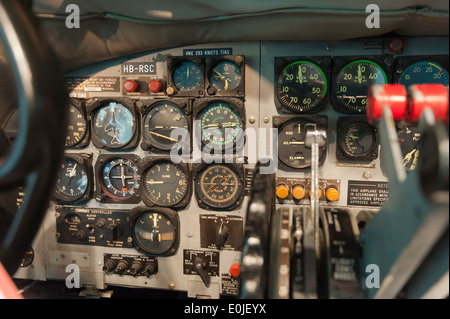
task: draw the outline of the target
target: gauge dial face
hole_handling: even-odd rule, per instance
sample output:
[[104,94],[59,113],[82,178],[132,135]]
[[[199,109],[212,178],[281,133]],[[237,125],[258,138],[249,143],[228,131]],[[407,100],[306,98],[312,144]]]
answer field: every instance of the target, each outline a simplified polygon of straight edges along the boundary
[[347,155],[352,157],[356,156],[365,156],[374,149],[377,145],[377,139],[375,133],[370,125],[364,122],[355,122],[345,128],[340,141],[342,149]]
[[165,254],[171,250],[176,242],[177,234],[177,225],[174,225],[174,219],[168,217],[167,215],[160,212],[149,212],[143,214],[138,217],[135,223],[134,229],[133,229],[135,238],[139,247],[149,254],[156,255]]
[[365,60],[359,60],[346,65],[337,75],[335,83],[335,96],[340,105],[348,111],[355,113],[363,113],[366,111],[367,97],[369,90],[372,85],[387,84],[387,77],[384,71],[380,66],[373,62]]
[[[305,147],[305,142],[307,125],[314,124],[314,121],[304,118],[302,119],[297,119],[291,120],[283,124],[279,130],[278,139],[278,156],[280,161],[287,166],[294,168],[305,168],[311,166],[311,148]],[[323,147],[319,149],[319,158],[322,157],[327,147]]]
[[175,69],[173,73],[173,79],[175,87],[180,90],[193,90],[199,87],[203,80],[203,75],[201,70],[199,66],[194,63],[190,61],[184,61],[177,67]]
[[399,142],[403,157],[403,166],[407,171],[411,171],[415,169],[418,163],[419,157],[419,151],[421,135],[420,130],[418,126],[410,125],[403,121],[398,124],[398,134]]
[[135,132],[135,120],[131,111],[120,103],[110,102],[110,103],[100,108],[93,117],[93,126],[94,132],[97,137],[106,147],[117,148],[124,146],[132,140]]
[[242,78],[241,72],[238,66],[232,62],[227,61],[223,61],[216,65],[212,71],[210,75],[210,80],[209,78],[211,84],[215,89],[220,90],[227,91],[236,89],[240,83]]
[[55,195],[59,200],[66,201],[75,201],[79,199],[86,193],[88,186],[88,176],[86,171],[82,164],[69,157],[65,157],[63,163],[61,164],[56,183],[55,190]]
[[196,179],[196,189],[198,198],[207,205],[213,208],[227,208],[233,205],[237,202],[241,195],[243,188],[242,182],[237,173],[232,169],[225,165],[218,164],[208,166],[200,172]]
[[101,186],[104,192],[110,197],[117,200],[125,200],[135,196],[139,189],[141,177],[138,174],[138,170],[136,164],[131,160],[123,158],[117,158],[109,161],[103,166],[102,173],[102,181]]
[[239,114],[226,103],[224,102],[214,102],[202,111],[199,116],[201,123],[202,140],[204,144],[211,143],[215,145],[221,146],[227,149],[235,146],[236,142],[242,137],[243,131],[243,122]]
[[422,61],[413,64],[406,68],[398,79],[398,83],[405,85],[407,89],[410,85],[417,84],[442,84],[448,87],[449,83],[449,74],[442,66],[435,62],[429,61]]
[[176,139],[171,137],[172,131],[176,129],[184,129],[188,130],[188,120],[183,111],[176,105],[170,102],[162,102],[162,103],[151,109],[146,115],[144,119],[144,134],[151,143],[157,148],[161,150],[169,150],[177,143],[181,140],[181,136]]
[[156,205],[166,207],[176,205],[184,199],[188,191],[188,179],[183,169],[168,161],[164,161],[155,164],[146,171],[143,175],[144,191]]
[[86,134],[87,130],[87,124],[86,120],[81,112],[76,108],[72,105],[70,105],[68,123],[65,146],[67,147],[71,147],[75,146],[83,140]]
[[315,64],[307,61],[299,61],[291,64],[283,69],[277,80],[276,92],[278,99],[284,106],[293,111],[298,112],[305,112],[313,110],[321,104],[326,96],[327,88],[327,82],[326,77],[322,69]]

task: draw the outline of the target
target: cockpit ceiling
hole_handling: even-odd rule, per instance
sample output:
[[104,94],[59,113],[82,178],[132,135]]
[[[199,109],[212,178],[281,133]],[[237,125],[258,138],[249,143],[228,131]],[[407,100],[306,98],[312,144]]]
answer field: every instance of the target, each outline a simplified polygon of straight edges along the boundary
[[[286,0],[269,1],[239,0],[216,1],[202,0],[184,0],[180,1],[158,0],[147,1],[137,0],[120,1],[114,0],[105,1],[99,0],[82,1],[72,0],[34,0],[32,9],[42,21],[46,29],[65,70],[70,71],[100,61],[139,52],[192,44],[251,41],[332,40],[377,36],[392,32],[405,36],[447,36],[449,32],[449,4],[448,0],[434,1],[417,0],[413,1],[392,1],[380,0],[376,2],[380,10],[380,28],[367,28],[364,23],[370,13],[366,13],[366,6],[375,1],[308,1]],[[77,29],[68,29],[65,24],[67,16],[66,9],[69,4],[77,4],[80,9],[80,19],[81,27]]]

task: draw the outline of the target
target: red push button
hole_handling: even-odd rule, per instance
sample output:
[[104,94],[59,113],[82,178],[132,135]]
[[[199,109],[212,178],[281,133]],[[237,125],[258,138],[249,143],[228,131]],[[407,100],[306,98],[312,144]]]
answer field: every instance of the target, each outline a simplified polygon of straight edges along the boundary
[[234,263],[230,268],[230,275],[233,277],[238,277],[240,273],[240,265],[238,263]]
[[422,84],[420,85],[411,85],[408,90],[408,96],[409,98],[407,120],[410,122],[415,122],[419,120],[421,115],[425,108],[430,108],[433,112],[436,119],[441,120],[448,120],[449,102],[449,91],[444,85],[438,84]]
[[404,86],[399,84],[389,84],[385,85],[375,85],[371,87],[368,94],[367,103],[367,117],[370,122],[378,120],[382,117],[383,108],[387,107],[391,109],[394,120],[400,120],[404,118],[406,114],[407,106],[407,95],[406,90]]
[[131,80],[127,80],[124,84],[123,86],[125,90],[125,91],[130,92],[134,92],[138,89],[138,85],[136,81]]
[[151,80],[153,81],[150,81],[148,86],[150,91],[154,93],[160,92],[162,88],[162,85],[160,81],[156,80]]

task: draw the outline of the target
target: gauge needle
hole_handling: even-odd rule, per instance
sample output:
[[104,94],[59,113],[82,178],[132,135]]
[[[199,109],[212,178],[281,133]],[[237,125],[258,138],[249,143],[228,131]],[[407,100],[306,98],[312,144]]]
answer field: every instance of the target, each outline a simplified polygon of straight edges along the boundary
[[302,75],[301,65],[299,65],[298,69],[298,73],[299,83],[301,84],[303,81],[303,73]]
[[360,85],[362,80],[362,74],[361,67],[362,66],[358,65],[358,81]]
[[162,184],[165,182],[163,181],[155,181],[152,180],[148,181],[145,183],[153,185],[154,184]]
[[216,70],[213,71],[218,75],[218,76],[220,79],[224,79],[225,77],[225,76],[221,74],[221,73]]
[[212,123],[214,124],[209,124],[204,126],[204,128],[214,127],[218,127],[220,125],[217,123]]
[[233,127],[237,126],[237,124],[233,122],[225,122],[227,123],[222,123],[222,127]]
[[351,135],[347,135],[351,138],[354,139],[358,139],[358,137]]
[[69,176],[70,178],[75,176],[76,172],[77,163],[75,163],[75,164],[71,171]]
[[155,132],[149,131],[149,133],[157,136],[163,138],[176,142],[178,142],[178,140],[174,139],[169,137]]
[[126,186],[125,179],[126,181],[125,171],[125,167],[123,166],[121,166],[121,174],[122,186],[124,187]]

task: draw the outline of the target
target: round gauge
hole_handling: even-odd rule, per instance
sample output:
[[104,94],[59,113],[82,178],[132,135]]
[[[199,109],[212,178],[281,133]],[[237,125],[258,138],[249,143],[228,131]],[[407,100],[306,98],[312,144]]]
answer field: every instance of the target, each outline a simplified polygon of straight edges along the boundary
[[55,187],[55,197],[62,201],[75,201],[81,198],[86,192],[88,188],[88,176],[86,171],[82,164],[72,158],[65,157],[60,167]]
[[327,91],[327,82],[325,74],[320,67],[313,63],[305,61],[299,61],[291,64],[284,68],[278,77],[276,84],[276,92],[278,100],[287,108],[295,112],[305,112],[313,110],[323,102]]
[[178,232],[177,218],[174,216],[170,216],[160,211],[150,211],[140,215],[135,221],[133,229],[133,234],[137,245],[145,252],[152,255],[164,255],[173,254],[175,251],[175,247],[177,242]]
[[241,82],[242,77],[241,72],[238,66],[232,62],[228,61],[224,61],[217,64],[212,71],[209,79],[211,84],[215,89],[227,91],[236,89]]
[[124,146],[132,140],[135,132],[135,120],[131,111],[126,107],[119,103],[111,102],[110,103],[100,108],[93,117],[93,129],[96,136],[106,147],[117,148]]
[[173,79],[175,87],[180,90],[193,90],[200,86],[203,80],[203,75],[201,70],[199,66],[193,62],[189,61],[183,61],[180,65],[176,67],[173,73]]
[[202,140],[204,144],[212,143],[212,144],[221,146],[227,149],[235,146],[236,142],[242,137],[243,131],[243,122],[238,113],[225,102],[214,102],[202,111],[199,116],[201,123]]
[[135,196],[139,189],[140,185],[140,177],[137,172],[138,170],[136,164],[131,160],[124,158],[116,158],[109,161],[103,166],[102,173],[102,183],[100,183],[101,187],[106,194],[110,197],[117,200],[125,200]]
[[215,208],[227,208],[235,204],[240,197],[243,190],[242,181],[236,172],[228,166],[220,164],[216,164],[208,166],[200,172],[196,179],[196,191],[198,199],[210,207]]
[[373,62],[365,60],[359,60],[346,65],[337,75],[335,83],[335,96],[340,105],[348,111],[356,113],[363,113],[366,111],[367,95],[369,90],[372,85],[387,84],[387,77],[384,71],[380,66]]
[[398,134],[399,142],[403,157],[403,166],[407,171],[411,171],[415,169],[418,163],[419,157],[419,151],[421,135],[420,130],[418,126],[411,126],[403,121],[398,124]]
[[169,150],[177,143],[181,140],[180,136],[178,140],[171,137],[171,133],[174,129],[178,129],[182,128],[187,130],[189,128],[188,124],[188,120],[183,111],[183,110],[173,103],[169,102],[161,102],[150,110],[145,116],[144,121],[144,135],[155,147],[161,150]]
[[166,207],[175,205],[182,201],[188,192],[188,179],[183,169],[168,161],[164,161],[155,164],[148,169],[143,175],[144,191],[155,205]]
[[378,146],[376,133],[373,129],[368,123],[362,122],[356,122],[344,128],[339,142],[342,149],[348,156],[353,157],[357,157],[364,156],[371,152]]
[[400,76],[397,81],[400,84],[405,85],[407,89],[410,85],[417,84],[442,84],[448,87],[449,83],[449,74],[442,66],[435,62],[429,61],[423,61],[412,64],[404,70]]
[[[314,124],[314,121],[304,118],[297,118],[284,123],[279,130],[278,137],[278,156],[280,161],[285,165],[296,169],[309,167],[311,164],[311,148],[305,146],[306,130],[308,124]],[[319,149],[319,159],[321,159],[324,154],[326,147],[324,147]]]
[[68,123],[65,146],[67,147],[71,147],[75,146],[83,140],[86,134],[87,130],[87,124],[86,120],[81,112],[77,108],[70,104]]

